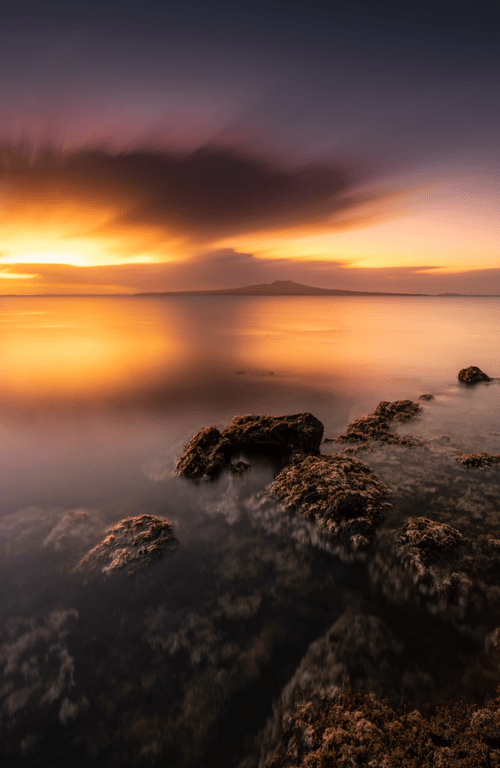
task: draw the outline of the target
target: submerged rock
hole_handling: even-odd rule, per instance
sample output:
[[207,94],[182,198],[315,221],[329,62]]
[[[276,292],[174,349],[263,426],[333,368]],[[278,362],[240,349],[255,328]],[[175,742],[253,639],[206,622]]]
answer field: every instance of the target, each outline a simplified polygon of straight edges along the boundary
[[426,393],[425,393],[421,395],[420,394],[419,399],[429,401],[434,399],[434,395]]
[[251,467],[247,462],[241,461],[230,464],[229,471],[232,476],[240,476],[248,471]]
[[178,545],[178,541],[173,535],[171,526],[167,521],[152,515],[142,515],[125,519],[107,529],[105,538],[81,559],[74,569],[79,570],[84,568],[99,569],[104,573],[118,570],[129,565],[141,568],[148,567],[151,561],[160,556],[165,552],[174,550]]
[[392,433],[389,421],[407,422],[415,418],[421,410],[421,406],[409,400],[401,400],[392,402],[381,401],[373,413],[353,420],[348,426],[345,434],[335,439],[340,442],[352,441],[365,443],[369,439],[376,440],[388,443],[413,446],[422,444],[422,441],[410,436],[402,436]]
[[269,494],[280,502],[288,509],[293,509],[316,523],[323,532],[343,540],[347,540],[354,549],[367,545],[375,534],[376,526],[381,522],[390,506],[385,500],[389,490],[376,476],[368,466],[356,458],[343,455],[326,456],[322,455],[298,458],[289,465],[283,468],[269,488]]
[[278,417],[260,414],[236,416],[228,427],[219,432],[215,427],[206,427],[196,434],[185,447],[183,453],[176,466],[176,474],[194,478],[207,479],[216,476],[221,470],[229,465],[232,455],[241,451],[253,454],[261,454],[279,458],[295,453],[307,453],[318,454],[324,431],[323,424],[310,413],[302,413]]
[[456,457],[458,462],[464,466],[478,468],[487,468],[494,464],[500,464],[500,454],[492,455],[485,452],[478,453],[464,454],[460,456]]
[[459,382],[467,384],[473,384],[486,381],[491,381],[491,378],[477,367],[475,366],[470,366],[467,368],[461,369],[458,375]]

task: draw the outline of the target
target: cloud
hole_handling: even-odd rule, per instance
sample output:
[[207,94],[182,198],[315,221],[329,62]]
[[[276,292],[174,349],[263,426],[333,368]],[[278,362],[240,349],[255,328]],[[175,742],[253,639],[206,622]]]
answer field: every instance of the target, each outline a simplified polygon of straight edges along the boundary
[[[9,194],[4,196],[3,207],[12,213],[26,207],[32,211],[47,212],[49,208],[80,204],[83,218],[70,236],[112,236],[123,230],[147,230],[149,239],[156,230],[158,240],[174,238],[192,246],[212,243],[227,237],[247,233],[309,227],[333,229],[351,219],[359,226],[365,219],[371,221],[374,213],[363,213],[362,206],[391,196],[376,191],[370,171],[360,163],[319,161],[298,167],[289,167],[234,148],[216,144],[208,144],[187,154],[141,149],[115,152],[105,148],[84,149],[64,154],[49,149],[34,155],[29,147],[0,146],[0,173]],[[359,193],[361,183],[367,191]]]

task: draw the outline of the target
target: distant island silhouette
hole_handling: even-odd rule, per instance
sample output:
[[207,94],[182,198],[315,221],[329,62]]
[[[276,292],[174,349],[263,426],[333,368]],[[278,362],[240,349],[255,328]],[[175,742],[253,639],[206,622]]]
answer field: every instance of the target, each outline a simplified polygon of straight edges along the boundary
[[143,292],[135,295],[142,296],[201,295],[270,295],[274,296],[283,295],[295,296],[299,295],[322,296],[427,296],[430,294],[424,294],[384,292],[354,291],[313,287],[287,280],[278,280],[271,283],[265,283],[245,286],[239,288],[186,291]]

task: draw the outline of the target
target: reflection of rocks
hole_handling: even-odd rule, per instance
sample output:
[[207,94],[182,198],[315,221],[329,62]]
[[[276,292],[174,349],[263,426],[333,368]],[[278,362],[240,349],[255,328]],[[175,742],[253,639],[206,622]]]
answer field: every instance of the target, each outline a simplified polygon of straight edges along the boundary
[[143,515],[138,517],[126,518],[108,529],[106,537],[79,561],[76,567],[78,569],[89,567],[95,569],[99,568],[104,573],[118,570],[129,564],[142,568],[147,567],[153,559],[176,548],[178,543],[173,535],[171,527],[167,521],[151,515]]
[[356,549],[369,543],[375,532],[375,527],[384,517],[389,506],[384,500],[388,493],[388,488],[380,482],[369,467],[358,459],[340,455],[333,456],[309,456],[297,459],[291,464],[283,468],[269,488],[269,493],[288,509],[295,510],[309,519],[313,520],[325,533],[347,541]]
[[196,434],[185,447],[183,454],[176,465],[176,474],[194,478],[208,479],[215,476],[224,468],[228,466],[232,455],[239,452],[256,453],[279,458],[295,453],[318,453],[323,434],[323,424],[310,413],[303,413],[289,416],[275,417],[260,414],[236,416],[228,427],[219,432],[215,427],[205,427]]
[[486,468],[496,464],[500,464],[500,454],[493,455],[485,452],[478,453],[464,454],[457,457],[457,461],[464,466],[478,468]]
[[475,366],[470,366],[467,368],[461,369],[458,375],[459,382],[467,384],[473,384],[487,381],[491,381],[491,378],[477,367]]
[[345,434],[335,439],[341,442],[351,441],[364,443],[368,440],[376,440],[388,443],[413,446],[422,444],[422,440],[406,435],[396,435],[391,430],[389,422],[395,421],[405,423],[416,417],[421,410],[421,406],[409,400],[402,400],[393,402],[381,401],[374,412],[366,416],[355,419],[348,426]]

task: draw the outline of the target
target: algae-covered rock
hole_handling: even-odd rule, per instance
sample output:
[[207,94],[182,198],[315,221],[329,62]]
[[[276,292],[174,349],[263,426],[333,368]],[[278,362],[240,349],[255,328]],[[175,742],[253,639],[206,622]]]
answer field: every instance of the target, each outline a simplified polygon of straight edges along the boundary
[[259,454],[277,458],[282,458],[294,453],[318,453],[323,435],[323,424],[310,413],[302,413],[277,417],[261,414],[242,415],[234,417],[229,426],[220,432],[214,427],[206,427],[196,434],[185,447],[183,453],[176,466],[176,474],[193,478],[207,479],[215,476],[224,468],[229,466],[232,455],[242,451],[251,454]]
[[165,553],[173,550],[178,546],[178,542],[173,535],[171,526],[167,521],[152,515],[143,515],[125,519],[107,529],[105,538],[82,558],[76,566],[75,571],[86,568],[99,569],[104,573],[118,570],[129,565],[141,568],[148,567],[151,561]]
[[283,468],[269,488],[269,494],[280,502],[285,508],[295,510],[317,524],[322,531],[330,535],[349,542],[354,549],[368,544],[375,533],[376,526],[384,517],[390,505],[384,500],[389,492],[388,488],[379,481],[371,469],[358,459],[344,455],[322,456],[299,457],[289,465]]
[[484,452],[477,453],[465,454],[456,457],[458,462],[464,466],[478,468],[486,468],[496,464],[500,464],[500,454],[489,454]]
[[476,366],[469,366],[469,368],[461,369],[458,375],[459,382],[467,384],[473,384],[487,381],[491,381],[491,377],[490,377],[482,371]]
[[421,412],[421,406],[409,400],[402,400],[393,402],[381,401],[373,413],[355,419],[348,426],[345,433],[335,439],[340,442],[354,441],[363,443],[370,439],[388,443],[413,446],[422,444],[422,441],[407,435],[398,435],[392,432],[389,422],[396,421],[405,423],[413,419]]

